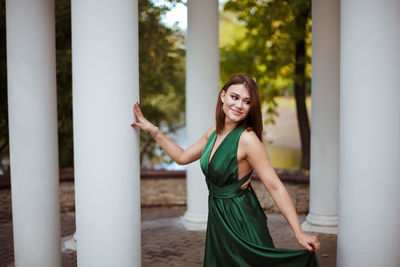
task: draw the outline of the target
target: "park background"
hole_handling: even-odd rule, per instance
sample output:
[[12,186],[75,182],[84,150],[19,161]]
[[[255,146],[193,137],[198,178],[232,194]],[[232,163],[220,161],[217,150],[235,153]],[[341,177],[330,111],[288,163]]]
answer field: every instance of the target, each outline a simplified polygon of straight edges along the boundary
[[[305,109],[301,109],[306,96],[311,94],[311,2],[302,0],[290,1],[225,1],[220,3],[219,41],[220,45],[220,82],[221,86],[234,73],[248,73],[257,80],[263,106],[265,131],[264,139],[274,167],[309,170],[309,139],[310,133],[309,118],[311,102],[308,97],[308,115]],[[163,130],[175,141],[182,146],[187,146],[185,130],[185,19],[177,19],[174,15],[186,15],[185,1],[157,1],[139,0],[139,46],[140,102],[145,115],[156,125],[161,125]],[[60,168],[73,168],[72,88],[70,1],[56,1],[57,102],[58,106],[59,162]],[[1,159],[0,174],[9,174],[8,147],[7,76],[6,68],[5,9],[5,1],[1,0],[0,49],[1,78],[0,89],[1,102],[0,117],[0,155]],[[182,169],[182,167],[172,163],[147,134],[141,133],[141,164],[143,168],[151,168]],[[296,111],[296,103],[301,106]],[[297,114],[301,118],[299,124]],[[170,10],[180,10],[175,13]],[[297,98],[295,92],[299,94]]]
[[[286,1],[220,1],[219,20],[220,74],[220,87],[234,73],[247,73],[256,79],[259,86],[263,110],[264,126],[264,143],[269,153],[270,159],[289,191],[299,213],[303,215],[308,214],[308,185],[310,137],[309,120],[311,109],[311,1],[299,0]],[[186,12],[185,1],[157,1],[139,0],[139,62],[140,102],[144,113],[154,124],[159,125],[168,136],[182,146],[187,146],[185,127],[185,38],[186,30],[181,22],[171,23],[171,10],[179,9]],[[68,223],[63,228],[63,236],[74,234],[75,229],[73,218],[74,207],[73,158],[71,36],[70,1],[56,1],[57,100],[60,180],[60,202],[61,210]],[[142,170],[141,199],[143,210],[166,206],[172,207],[169,215],[182,215],[185,210],[186,198],[185,184],[183,172],[172,172],[186,169],[171,161],[148,134],[142,132],[140,157]],[[7,223],[11,221],[11,198],[9,186],[8,130],[6,53],[5,24],[5,1],[1,0],[0,35],[1,93],[0,127],[1,185],[1,221]],[[263,191],[261,183],[255,180],[255,187],[265,210],[269,212],[278,212],[272,201]],[[2,252],[6,255],[3,260],[10,260],[12,246]],[[169,170],[170,172],[157,172],[153,170]],[[155,219],[151,215],[147,212],[147,218]]]

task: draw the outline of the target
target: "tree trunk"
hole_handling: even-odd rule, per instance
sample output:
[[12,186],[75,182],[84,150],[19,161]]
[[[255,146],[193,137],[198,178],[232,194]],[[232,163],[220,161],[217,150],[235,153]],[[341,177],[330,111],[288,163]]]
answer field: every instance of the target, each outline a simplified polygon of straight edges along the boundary
[[296,43],[295,60],[295,69],[294,86],[296,105],[297,117],[298,123],[301,142],[301,170],[310,170],[310,128],[308,114],[306,106],[306,93],[305,60],[305,40],[304,38]]

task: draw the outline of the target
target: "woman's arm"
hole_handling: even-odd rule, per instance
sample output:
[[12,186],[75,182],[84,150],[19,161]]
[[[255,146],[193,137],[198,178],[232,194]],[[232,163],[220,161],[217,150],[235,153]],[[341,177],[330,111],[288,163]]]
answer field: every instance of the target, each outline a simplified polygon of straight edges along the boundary
[[141,112],[140,106],[137,102],[133,107],[133,110],[137,120],[137,122],[133,122],[131,125],[139,128],[149,133],[156,133],[153,137],[164,151],[176,162],[181,165],[188,164],[200,158],[204,147],[206,145],[208,138],[212,132],[215,127],[210,128],[197,142],[190,146],[186,150],[177,145],[163,134],[161,131],[157,132],[156,131],[158,128],[148,121]]
[[244,131],[240,140],[239,144],[243,150],[244,158],[251,166],[255,171],[269,193],[285,218],[292,229],[298,242],[309,251],[319,251],[320,246],[316,236],[306,234],[302,231],[295,208],[286,189],[278,177],[270,163],[267,152],[262,144],[253,131]]

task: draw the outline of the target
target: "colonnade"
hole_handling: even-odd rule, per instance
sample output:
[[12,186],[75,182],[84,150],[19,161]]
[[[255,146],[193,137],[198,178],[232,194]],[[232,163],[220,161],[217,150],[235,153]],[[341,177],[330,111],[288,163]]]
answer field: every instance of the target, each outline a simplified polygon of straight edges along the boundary
[[[398,266],[400,262],[400,211],[397,207],[400,197],[397,191],[400,186],[400,75],[400,53],[397,45],[400,41],[400,4],[397,0],[381,1],[342,0],[326,1],[313,0],[313,54],[310,212],[302,228],[317,232],[338,233],[338,266]],[[140,181],[138,132],[129,126],[133,119],[132,104],[139,99],[138,64],[138,28],[137,0],[110,1],[72,1],[73,98],[77,243],[78,266],[140,266]],[[58,171],[54,7],[54,0],[12,0],[6,4],[10,153],[15,261],[16,266],[61,266],[60,227],[58,193]],[[196,141],[213,122],[219,82],[218,31],[218,0],[188,0],[186,116],[189,143]],[[187,173],[188,209],[183,218],[183,224],[190,230],[204,229],[207,217],[207,189],[198,162],[189,166]]]
[[[78,264],[82,266],[141,266],[140,225],[140,179],[138,131],[131,128],[130,123],[133,119],[132,104],[139,99],[138,61],[138,17],[137,0],[112,1],[71,1],[73,83],[73,109],[76,216],[76,232]],[[61,250],[58,187],[59,183],[58,170],[55,47],[55,25],[54,0],[26,1],[25,0],[6,1],[9,109],[10,117],[10,149],[15,260],[16,266],[61,266]],[[188,2],[189,15],[187,45],[187,125],[190,142],[197,139],[211,124],[214,118],[214,104],[219,84],[218,27],[218,0]],[[184,226],[192,230],[205,229],[207,214],[207,189],[199,167],[194,163],[188,169],[188,210],[183,219]],[[204,14],[213,14],[211,19],[204,21]]]

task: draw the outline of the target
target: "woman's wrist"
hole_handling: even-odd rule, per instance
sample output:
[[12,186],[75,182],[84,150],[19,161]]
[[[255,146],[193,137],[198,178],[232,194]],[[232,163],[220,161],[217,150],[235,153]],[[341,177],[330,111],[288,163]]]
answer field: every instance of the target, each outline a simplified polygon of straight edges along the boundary
[[155,131],[158,127],[150,123],[150,126],[147,126],[145,129],[145,131],[149,133],[150,134]]
[[150,131],[150,135],[154,138],[160,131],[159,127],[155,126],[151,132]]
[[298,240],[302,238],[301,237],[305,234],[304,233],[301,229],[297,231],[293,234],[295,234],[295,238]]

